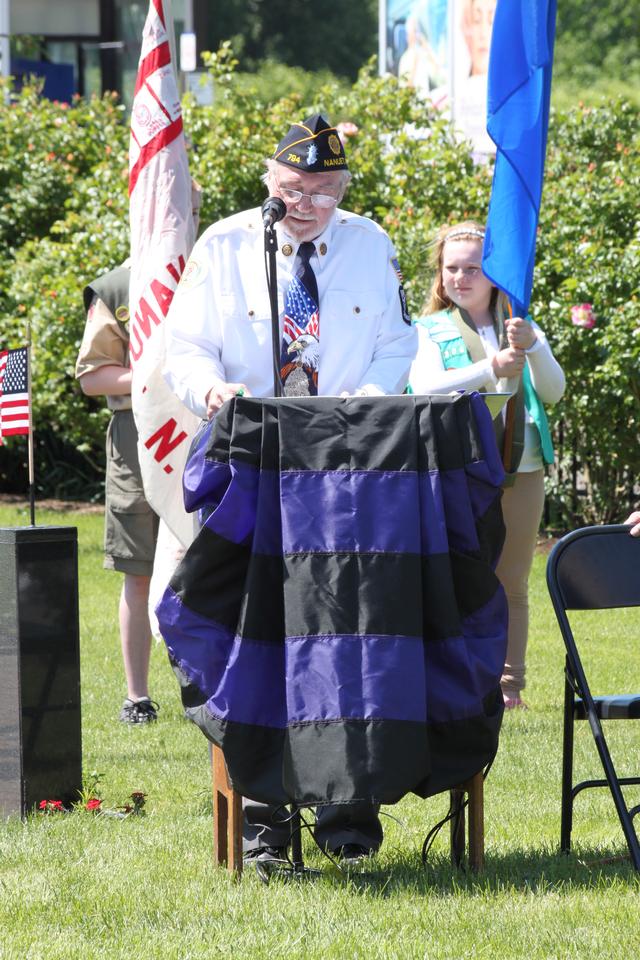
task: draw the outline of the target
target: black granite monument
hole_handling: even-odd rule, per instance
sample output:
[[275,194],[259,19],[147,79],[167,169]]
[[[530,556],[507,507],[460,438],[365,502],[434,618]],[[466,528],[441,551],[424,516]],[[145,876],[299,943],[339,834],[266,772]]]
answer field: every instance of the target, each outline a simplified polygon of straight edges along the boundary
[[0,816],[18,815],[23,816],[45,799],[62,800],[66,805],[77,800],[82,781],[77,546],[76,527],[37,527],[0,528]]

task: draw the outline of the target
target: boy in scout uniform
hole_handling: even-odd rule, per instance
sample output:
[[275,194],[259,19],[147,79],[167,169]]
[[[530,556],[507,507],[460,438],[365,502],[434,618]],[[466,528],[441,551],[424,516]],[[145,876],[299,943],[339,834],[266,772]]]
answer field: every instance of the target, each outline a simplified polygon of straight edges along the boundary
[[84,300],[87,318],[75,372],[84,393],[90,396],[104,395],[112,415],[107,432],[106,456],[104,567],[123,572],[124,577],[119,606],[119,626],[127,689],[127,696],[121,709],[120,721],[131,724],[143,724],[157,719],[158,705],[149,697],[148,678],[152,635],[148,611],[149,590],[158,528],[158,518],[145,499],[137,452],[137,433],[131,407],[131,370],[129,362],[129,269],[124,265],[100,277],[84,289]]

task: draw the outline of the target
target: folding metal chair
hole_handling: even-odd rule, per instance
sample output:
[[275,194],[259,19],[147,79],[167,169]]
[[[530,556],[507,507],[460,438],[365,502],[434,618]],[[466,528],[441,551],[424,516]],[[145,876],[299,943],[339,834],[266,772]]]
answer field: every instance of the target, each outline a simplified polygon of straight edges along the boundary
[[[570,850],[574,799],[585,788],[609,786],[635,870],[640,871],[640,846],[632,818],[640,811],[640,804],[629,808],[621,788],[627,785],[640,784],[640,776],[618,777],[603,730],[602,720],[640,719],[640,693],[593,696],[585,673],[567,611],[598,610],[640,606],[640,538],[630,537],[629,526],[609,525],[581,528],[567,535],[557,542],[549,556],[547,566],[547,584],[564,642],[566,652],[562,775],[561,850],[566,853]],[[573,782],[574,720],[588,720],[606,777]]]

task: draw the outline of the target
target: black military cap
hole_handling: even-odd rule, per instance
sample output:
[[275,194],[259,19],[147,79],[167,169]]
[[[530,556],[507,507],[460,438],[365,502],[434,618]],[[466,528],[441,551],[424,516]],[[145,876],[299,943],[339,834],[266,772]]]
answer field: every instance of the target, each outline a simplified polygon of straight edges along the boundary
[[329,125],[325,118],[316,114],[299,123],[294,123],[276,148],[272,158],[304,172],[323,172],[347,169],[347,164],[343,146],[336,128]]

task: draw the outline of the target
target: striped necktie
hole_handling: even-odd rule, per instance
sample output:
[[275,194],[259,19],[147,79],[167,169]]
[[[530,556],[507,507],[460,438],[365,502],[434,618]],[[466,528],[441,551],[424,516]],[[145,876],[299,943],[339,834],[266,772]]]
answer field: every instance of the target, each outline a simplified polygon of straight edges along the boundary
[[317,396],[319,354],[319,318],[317,281],[309,260],[315,249],[313,242],[300,243],[294,266],[293,276],[286,291],[284,325],[280,363],[284,396]]

